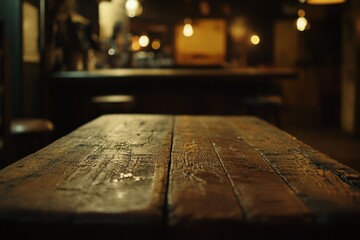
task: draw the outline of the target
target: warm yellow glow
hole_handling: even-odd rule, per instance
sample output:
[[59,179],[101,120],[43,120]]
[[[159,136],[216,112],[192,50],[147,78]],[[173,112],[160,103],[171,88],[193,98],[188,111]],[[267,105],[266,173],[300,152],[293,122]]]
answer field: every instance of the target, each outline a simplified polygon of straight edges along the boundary
[[191,24],[189,23],[188,23],[184,25],[183,31],[183,35],[187,37],[191,37],[193,34],[193,28]]
[[139,38],[138,36],[134,36],[132,39],[132,46],[131,46],[133,51],[138,51],[142,48],[141,47],[139,43]]
[[296,22],[297,29],[300,31],[304,31],[306,28],[308,24],[307,19],[303,17],[299,17]]
[[38,46],[39,31],[38,26],[39,22],[38,15],[38,9],[30,3],[24,2],[22,6],[23,10],[23,26],[22,31],[23,35],[23,39],[26,39],[26,41],[23,41],[23,60],[27,62],[40,62],[40,54]]
[[137,42],[132,42],[132,50],[135,51],[139,51],[141,47],[139,43]]
[[154,41],[153,39],[152,45],[151,45],[154,50],[158,50],[160,48],[161,44],[160,40],[159,39],[155,39]]
[[180,65],[216,65],[225,63],[226,45],[226,21],[223,19],[209,19],[206,18],[202,19],[197,19],[196,23],[193,24],[193,31],[194,33],[192,37],[186,37],[183,32],[184,28],[184,24],[177,24],[175,30],[175,39],[174,50],[176,53],[175,62]]
[[230,33],[232,40],[236,42],[240,42],[246,39],[248,35],[248,24],[246,18],[242,17],[236,17],[230,26]]
[[211,11],[210,6],[208,2],[204,0],[200,1],[199,5],[199,9],[202,15],[209,15]]
[[125,4],[125,6],[126,12],[129,17],[134,17],[140,15],[142,12],[142,7],[138,0],[127,0]]
[[126,9],[129,10],[136,10],[139,6],[139,2],[136,0],[127,0],[125,4]]
[[303,9],[299,9],[298,12],[298,16],[301,17],[305,17],[305,11]]
[[115,49],[111,48],[108,50],[108,55],[112,56],[115,55],[116,52]]
[[145,35],[141,35],[143,36],[140,36],[139,40],[139,44],[141,47],[145,47],[148,46],[149,42],[149,38]]
[[305,3],[305,0],[299,0],[300,3]]
[[306,2],[309,4],[316,4],[321,5],[332,4],[336,4],[343,3],[347,0],[307,0]]
[[250,39],[251,43],[254,45],[258,45],[260,42],[260,37],[257,35],[252,35]]

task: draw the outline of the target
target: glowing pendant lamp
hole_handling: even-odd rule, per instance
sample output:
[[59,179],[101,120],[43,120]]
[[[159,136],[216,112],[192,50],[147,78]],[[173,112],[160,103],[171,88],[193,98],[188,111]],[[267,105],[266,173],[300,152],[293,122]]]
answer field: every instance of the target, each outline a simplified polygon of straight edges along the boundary
[[324,5],[329,4],[336,4],[343,3],[347,0],[308,0],[306,2],[309,4],[311,4]]

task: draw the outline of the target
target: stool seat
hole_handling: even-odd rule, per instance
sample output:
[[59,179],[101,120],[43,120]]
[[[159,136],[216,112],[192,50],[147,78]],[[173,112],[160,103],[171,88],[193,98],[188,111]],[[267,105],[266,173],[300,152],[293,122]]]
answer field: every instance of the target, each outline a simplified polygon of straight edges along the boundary
[[283,102],[283,98],[281,96],[277,95],[256,95],[258,96],[253,96],[247,97],[243,100],[245,107],[245,114],[253,115],[257,115],[257,116],[269,121],[269,122],[273,123],[279,127],[280,127],[280,111],[284,104]]
[[49,119],[43,118],[16,118],[11,120],[10,126],[11,136],[11,149],[9,149],[10,157],[10,163],[18,160],[44,147],[49,144],[52,140],[53,136],[52,135],[54,129],[54,125]]
[[92,101],[95,103],[119,103],[119,102],[123,103],[128,102],[132,102],[134,101],[134,97],[131,95],[105,95],[103,96],[96,96],[92,98]]
[[35,118],[22,118],[18,119],[13,119],[11,122],[11,133],[15,135],[19,134],[32,133],[49,132],[54,130],[54,126],[52,122],[51,121],[47,119]]
[[98,116],[99,115],[109,113],[122,113],[131,112],[135,105],[135,97],[131,95],[98,95],[100,96],[96,96],[92,97],[91,101],[95,106],[96,111]]
[[245,98],[244,102],[246,105],[265,106],[276,106],[281,107],[283,104],[283,100],[281,96],[275,95],[259,95],[261,96],[249,97]]

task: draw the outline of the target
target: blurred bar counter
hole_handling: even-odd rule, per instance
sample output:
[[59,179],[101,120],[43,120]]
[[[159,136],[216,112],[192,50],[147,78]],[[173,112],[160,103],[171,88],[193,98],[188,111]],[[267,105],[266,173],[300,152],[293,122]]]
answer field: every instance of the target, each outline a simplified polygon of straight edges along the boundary
[[190,68],[168,69],[151,69],[153,68],[145,69],[105,69],[89,71],[71,71],[55,72],[52,76],[54,81],[64,83],[68,81],[74,82],[74,80],[78,81],[97,80],[109,80],[119,82],[128,82],[128,80],[141,82],[146,79],[159,80],[179,80],[182,82],[187,82],[190,77],[192,81],[198,81],[219,80],[228,82],[230,80],[231,82],[236,81],[257,80],[261,81],[265,80],[284,79],[295,79],[298,74],[297,70],[293,68],[281,68],[263,67],[257,68],[253,67],[251,68]]
[[50,95],[50,114],[57,127],[58,136],[66,134],[88,121],[98,116],[91,100],[94,96],[119,95],[132,95],[136,101],[131,109],[126,109],[126,113],[176,114],[204,114],[208,115],[217,114],[227,115],[244,113],[243,99],[248,96],[274,94],[282,95],[282,80],[296,80],[298,76],[298,70],[291,68],[277,68],[269,67],[247,68],[200,68],[191,68],[125,69],[105,69],[89,71],[74,71],[54,72],[51,78]]

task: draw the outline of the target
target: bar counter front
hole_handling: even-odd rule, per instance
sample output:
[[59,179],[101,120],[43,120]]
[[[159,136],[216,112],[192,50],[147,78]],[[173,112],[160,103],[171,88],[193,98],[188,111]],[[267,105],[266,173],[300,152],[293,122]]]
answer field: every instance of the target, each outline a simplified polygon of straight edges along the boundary
[[50,107],[52,119],[60,136],[98,116],[92,99],[97,96],[130,95],[135,100],[130,109],[113,111],[113,113],[135,113],[158,114],[219,114],[224,115],[244,113],[243,98],[250,96],[271,94],[282,95],[282,81],[296,80],[298,76],[298,70],[290,68],[258,67],[254,68],[226,68],[150,69],[106,69],[90,71],[79,71],[57,72],[51,76]]
[[45,239],[190,239],[322,239],[344,238],[360,239],[360,173],[344,165],[301,142],[287,133],[259,118],[248,116],[162,115],[132,114],[103,115],[85,124],[46,147],[16,162],[0,171],[0,217],[1,235],[16,239],[26,238]]

